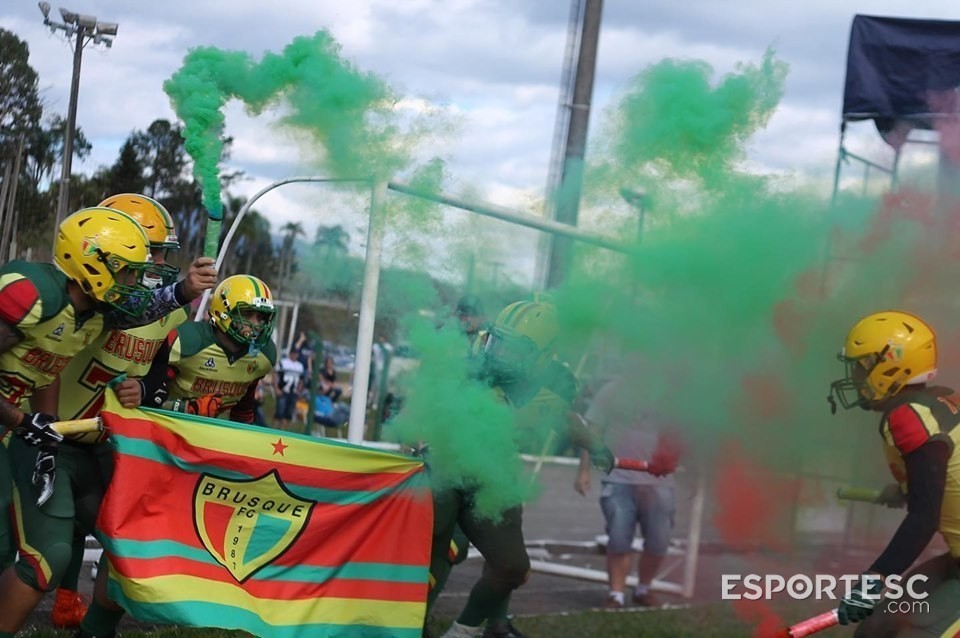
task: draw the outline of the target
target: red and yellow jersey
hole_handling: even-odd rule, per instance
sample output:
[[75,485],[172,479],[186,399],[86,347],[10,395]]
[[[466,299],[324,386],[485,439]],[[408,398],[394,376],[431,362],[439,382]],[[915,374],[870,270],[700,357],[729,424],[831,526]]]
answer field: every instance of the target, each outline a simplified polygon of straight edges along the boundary
[[960,396],[948,388],[938,387],[905,390],[896,403],[884,413],[880,425],[880,433],[883,438],[885,455],[891,472],[903,489],[908,491],[906,466],[903,457],[930,440],[942,440],[951,450],[941,511],[939,530],[946,541],[953,556],[960,557],[960,449],[960,428],[956,427],[960,420]]
[[[103,393],[111,380],[124,373],[129,377],[142,377],[147,373],[157,352],[171,331],[187,321],[189,312],[186,308],[181,308],[148,325],[125,330],[112,330],[104,333],[89,347],[75,357],[61,374],[61,384],[59,400],[59,417],[63,419],[91,418],[99,414],[103,404]],[[76,440],[89,443],[97,442],[93,435],[82,435]]]
[[170,333],[168,340],[170,350],[167,387],[170,399],[191,399],[212,394],[221,394],[225,411],[237,404],[253,383],[272,371],[276,363],[276,349],[272,342],[256,355],[243,354],[230,356],[217,341],[213,328],[209,323],[192,322],[183,325],[175,332]]
[[67,288],[67,278],[52,265],[15,261],[0,267],[0,319],[17,332],[21,339],[11,350],[0,354],[0,397],[23,408],[35,390],[49,386],[66,367],[74,356],[90,344],[102,333],[104,324],[103,316],[93,311],[78,314],[71,303]]

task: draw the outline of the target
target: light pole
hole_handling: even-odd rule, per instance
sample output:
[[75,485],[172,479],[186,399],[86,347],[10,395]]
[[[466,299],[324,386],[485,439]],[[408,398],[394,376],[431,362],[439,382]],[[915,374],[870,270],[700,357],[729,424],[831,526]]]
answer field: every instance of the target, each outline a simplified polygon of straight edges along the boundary
[[48,2],[39,2],[38,5],[44,17],[44,23],[54,34],[58,30],[63,30],[68,41],[75,37],[75,42],[71,88],[64,141],[62,169],[57,209],[56,228],[66,216],[67,211],[76,120],[77,102],[81,67],[82,49],[90,42],[110,48],[119,28],[117,23],[99,21],[95,16],[81,15],[64,8],[58,8],[64,22],[57,22],[49,18],[51,7]]

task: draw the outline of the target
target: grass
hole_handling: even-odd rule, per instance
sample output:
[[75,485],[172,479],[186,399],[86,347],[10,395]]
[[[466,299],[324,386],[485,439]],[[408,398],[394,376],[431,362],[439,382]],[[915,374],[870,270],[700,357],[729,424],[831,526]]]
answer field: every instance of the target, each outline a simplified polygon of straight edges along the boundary
[[[516,626],[531,638],[577,637],[608,638],[747,638],[754,635],[754,626],[738,619],[729,604],[707,604],[683,609],[606,611],[595,610],[574,613],[527,616],[515,619]],[[212,629],[199,629],[175,627],[164,627],[151,630],[123,630],[120,635],[124,638],[241,638],[248,635],[241,632]],[[775,604],[774,609],[785,621],[794,622],[824,610],[824,602],[814,604],[808,603]],[[69,638],[71,633],[47,628],[38,628],[20,635],[38,638]],[[429,625],[433,636],[440,636],[451,619],[438,619]],[[844,635],[843,630],[834,629],[827,633],[833,638]]]

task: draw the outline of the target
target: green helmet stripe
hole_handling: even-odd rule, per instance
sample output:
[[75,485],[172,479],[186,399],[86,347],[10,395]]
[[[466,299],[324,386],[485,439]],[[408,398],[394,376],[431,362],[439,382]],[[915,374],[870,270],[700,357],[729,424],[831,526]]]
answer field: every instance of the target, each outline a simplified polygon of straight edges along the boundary
[[255,296],[259,298],[263,296],[260,286],[256,278],[252,277],[253,276],[248,276],[249,281],[250,280],[254,287]]
[[518,324],[519,324],[526,314],[537,309],[539,304],[535,302],[523,302],[513,309],[509,315],[504,319],[504,326],[512,328]]

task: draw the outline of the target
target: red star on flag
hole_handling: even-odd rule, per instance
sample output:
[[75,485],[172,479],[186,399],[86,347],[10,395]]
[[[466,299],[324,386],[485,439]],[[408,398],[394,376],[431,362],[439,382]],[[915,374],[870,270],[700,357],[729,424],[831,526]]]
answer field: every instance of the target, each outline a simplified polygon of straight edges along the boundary
[[273,454],[280,454],[281,456],[285,456],[284,451],[290,445],[283,444],[282,439],[283,438],[279,438],[278,441],[272,444],[274,449]]

